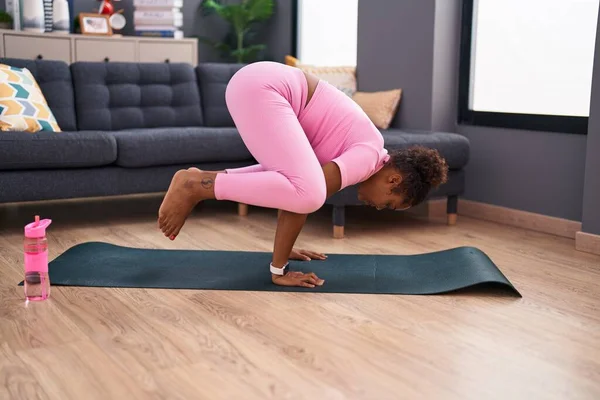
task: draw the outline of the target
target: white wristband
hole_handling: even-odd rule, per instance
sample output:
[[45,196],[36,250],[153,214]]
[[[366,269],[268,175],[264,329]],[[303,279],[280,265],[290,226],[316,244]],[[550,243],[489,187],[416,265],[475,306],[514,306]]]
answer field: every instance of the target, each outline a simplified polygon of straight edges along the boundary
[[287,270],[289,263],[288,261],[283,267],[279,268],[274,267],[272,263],[270,265],[270,272],[275,275],[285,275],[287,272]]

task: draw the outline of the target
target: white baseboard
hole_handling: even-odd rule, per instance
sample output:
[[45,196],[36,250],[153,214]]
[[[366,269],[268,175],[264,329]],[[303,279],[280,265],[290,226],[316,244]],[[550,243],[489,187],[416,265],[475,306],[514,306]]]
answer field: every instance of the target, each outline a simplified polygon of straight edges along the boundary
[[576,249],[580,251],[586,252],[598,255],[600,255],[600,235],[591,234],[586,232],[578,231],[576,234]]

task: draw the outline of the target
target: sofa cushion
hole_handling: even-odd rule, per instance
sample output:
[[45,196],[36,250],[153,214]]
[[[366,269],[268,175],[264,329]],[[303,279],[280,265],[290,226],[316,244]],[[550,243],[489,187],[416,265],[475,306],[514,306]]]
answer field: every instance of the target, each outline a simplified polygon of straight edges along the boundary
[[76,99],[76,108],[79,130],[118,130],[143,128],[201,126],[203,122],[199,91],[193,67],[189,64],[169,63],[130,63],[108,62],[76,62],[71,65]]
[[31,73],[40,87],[45,98],[59,126],[62,131],[76,131],[76,121],[74,101],[74,94],[72,84],[71,73],[68,65],[62,61],[44,60],[30,60],[7,58],[0,58],[0,63],[20,68],[27,68]]
[[117,159],[117,146],[114,138],[104,132],[64,132],[60,133],[46,132],[40,132],[33,135],[26,132],[5,132],[0,137],[0,170],[37,169],[64,168],[75,168],[110,165]]
[[235,128],[186,127],[188,128],[162,128],[116,131],[109,133],[116,139],[118,150],[117,165],[124,167],[142,167],[188,163],[226,162],[251,160],[252,157]]
[[206,126],[217,127],[233,127],[234,123],[227,108],[225,95],[227,84],[235,73],[245,65],[243,64],[202,63],[196,67],[198,79],[202,100],[203,113]]
[[415,145],[422,145],[426,147],[437,149],[446,160],[450,169],[461,169],[468,163],[469,157],[470,145],[468,139],[461,135],[453,133],[407,130],[390,129],[386,130],[381,130],[383,136],[386,149],[391,150],[403,148]]

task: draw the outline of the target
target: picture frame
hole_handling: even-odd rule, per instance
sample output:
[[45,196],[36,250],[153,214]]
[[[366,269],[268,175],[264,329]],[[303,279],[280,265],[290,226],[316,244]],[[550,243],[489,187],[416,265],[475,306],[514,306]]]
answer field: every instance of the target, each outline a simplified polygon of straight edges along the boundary
[[79,13],[79,20],[80,30],[82,35],[110,36],[113,34],[112,28],[110,23],[109,16],[104,14],[92,13]]

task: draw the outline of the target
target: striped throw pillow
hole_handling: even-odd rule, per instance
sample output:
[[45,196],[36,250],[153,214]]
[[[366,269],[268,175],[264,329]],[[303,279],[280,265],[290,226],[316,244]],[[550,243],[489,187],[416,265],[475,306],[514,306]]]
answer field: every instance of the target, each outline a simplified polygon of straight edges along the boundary
[[288,55],[285,58],[285,64],[287,65],[296,67],[305,72],[313,75],[320,79],[322,79],[343,92],[351,98],[357,89],[356,71],[356,67],[350,66],[318,66],[303,64],[296,58]]

